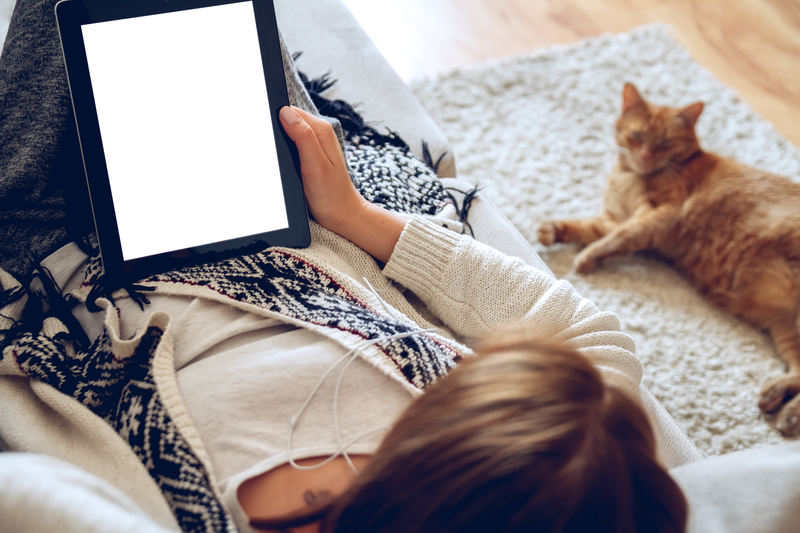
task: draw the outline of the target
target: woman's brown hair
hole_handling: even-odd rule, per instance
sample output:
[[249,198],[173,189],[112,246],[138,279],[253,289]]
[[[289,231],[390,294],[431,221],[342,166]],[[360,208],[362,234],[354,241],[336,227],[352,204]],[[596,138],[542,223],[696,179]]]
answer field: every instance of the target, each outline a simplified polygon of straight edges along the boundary
[[587,358],[565,345],[512,334],[479,347],[477,356],[466,361],[432,386],[404,412],[369,464],[348,491],[317,508],[280,519],[250,521],[254,528],[279,530],[320,520],[320,532],[437,533],[474,531],[509,532],[632,532],[675,533],[685,531],[687,505],[681,490],[655,458],[655,438],[640,404],[604,382]]

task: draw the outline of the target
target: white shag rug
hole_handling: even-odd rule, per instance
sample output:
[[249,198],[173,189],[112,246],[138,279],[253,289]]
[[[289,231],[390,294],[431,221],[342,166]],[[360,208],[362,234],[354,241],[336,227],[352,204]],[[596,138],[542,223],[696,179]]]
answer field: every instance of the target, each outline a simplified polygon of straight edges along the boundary
[[710,306],[669,266],[643,253],[614,258],[590,275],[576,275],[571,265],[578,248],[561,244],[548,249],[537,243],[536,228],[545,219],[592,216],[600,212],[605,178],[617,158],[612,129],[620,108],[623,82],[633,82],[645,97],[656,103],[677,106],[701,100],[707,104],[698,124],[698,134],[704,148],[800,181],[800,151],[778,134],[731,90],[698,65],[662,25],[649,25],[621,35],[605,35],[568,46],[561,46],[412,83],[412,90],[448,136],[455,153],[459,176],[479,185],[529,241],[556,275],[567,280],[602,309],[618,313],[624,330],[634,337],[645,369],[644,381],[703,453],[715,455],[784,441],[757,409],[757,393],[764,380],[784,370],[767,335]]

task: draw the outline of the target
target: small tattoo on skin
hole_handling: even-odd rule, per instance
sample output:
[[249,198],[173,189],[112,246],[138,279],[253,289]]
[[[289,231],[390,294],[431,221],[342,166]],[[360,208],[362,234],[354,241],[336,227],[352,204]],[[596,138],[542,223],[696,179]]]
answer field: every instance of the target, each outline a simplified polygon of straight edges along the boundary
[[324,490],[316,493],[310,490],[306,490],[303,495],[305,503],[310,507],[312,507],[323,503],[331,498],[330,492]]

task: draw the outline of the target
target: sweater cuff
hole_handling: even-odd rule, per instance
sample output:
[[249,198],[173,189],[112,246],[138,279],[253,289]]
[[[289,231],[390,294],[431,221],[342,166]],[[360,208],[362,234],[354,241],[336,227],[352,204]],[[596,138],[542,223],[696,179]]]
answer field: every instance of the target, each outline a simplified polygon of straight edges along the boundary
[[425,296],[435,290],[441,290],[444,277],[459,245],[465,237],[441,226],[435,222],[421,217],[411,217],[408,222],[398,241],[390,258],[383,271],[384,275],[398,282],[425,300]]

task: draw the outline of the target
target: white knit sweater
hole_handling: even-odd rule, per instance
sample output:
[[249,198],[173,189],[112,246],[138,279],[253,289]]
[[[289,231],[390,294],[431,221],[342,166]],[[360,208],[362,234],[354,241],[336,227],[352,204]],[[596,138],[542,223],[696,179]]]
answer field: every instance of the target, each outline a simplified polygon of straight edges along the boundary
[[[401,319],[418,328],[439,327],[439,340],[466,357],[472,353],[468,347],[473,339],[493,332],[514,321],[522,321],[532,332],[565,340],[595,362],[606,380],[638,398],[642,369],[631,338],[620,331],[616,315],[599,311],[592,302],[579,296],[567,282],[557,280],[517,259],[508,257],[490,247],[441,227],[447,223],[418,217],[409,221],[388,264],[382,270],[370,256],[345,239],[312,223],[312,245],[306,249],[285,251],[328,275],[354,298],[379,314],[387,314],[380,301],[361,281],[364,277],[381,292],[382,299],[401,314]],[[3,449],[44,453],[69,461],[115,484],[161,525],[177,530],[177,525],[159,490],[135,455],[110,427],[81,404],[46,385],[23,378],[9,352],[0,364],[0,445]],[[166,330],[153,363],[156,383],[163,400],[185,439],[213,474],[210,462],[177,387],[171,343],[172,334],[169,315],[156,311],[148,321]],[[155,282],[158,293],[192,296],[219,301],[248,311],[317,331],[347,348],[357,346],[363,338],[343,330],[321,327],[238,301],[202,286]],[[415,395],[422,392],[405,378],[398,366],[376,347],[367,347],[360,355]],[[124,356],[140,338],[122,340],[119,335],[119,314],[108,304],[105,320],[115,354]]]

